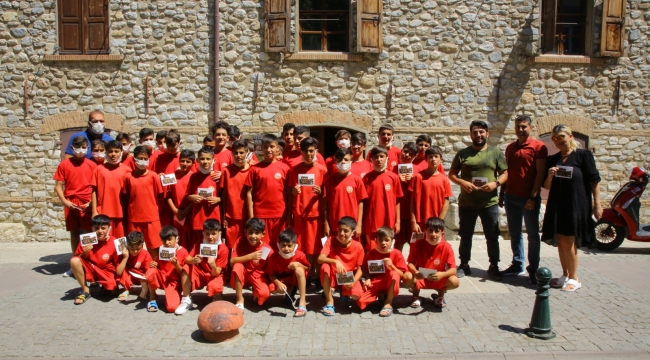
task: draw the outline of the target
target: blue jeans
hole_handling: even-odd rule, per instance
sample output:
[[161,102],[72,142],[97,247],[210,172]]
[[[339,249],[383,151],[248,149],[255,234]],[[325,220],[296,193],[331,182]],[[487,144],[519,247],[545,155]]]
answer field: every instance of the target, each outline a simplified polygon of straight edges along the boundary
[[528,273],[534,275],[539,266],[540,256],[539,214],[540,214],[541,199],[538,197],[532,210],[526,210],[525,207],[528,198],[505,194],[505,208],[508,228],[511,236],[511,247],[513,254],[513,259],[512,264],[523,270],[525,262],[524,249],[525,249],[522,230],[522,216],[525,224],[528,240],[528,257],[529,265],[526,269]]
[[500,259],[500,250],[498,240],[500,233],[498,221],[499,213],[498,205],[494,205],[489,207],[481,209],[472,209],[459,207],[459,228],[458,233],[460,237],[459,256],[461,264],[467,264],[471,258],[472,239],[477,218],[481,218],[482,225],[487,244],[487,249],[490,265],[497,266]]

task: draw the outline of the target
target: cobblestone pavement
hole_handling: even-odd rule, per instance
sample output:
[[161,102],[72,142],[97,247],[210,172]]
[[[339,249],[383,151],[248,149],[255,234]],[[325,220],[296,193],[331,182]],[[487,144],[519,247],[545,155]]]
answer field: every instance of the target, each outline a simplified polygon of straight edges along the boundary
[[[72,301],[78,290],[75,280],[60,276],[67,268],[69,245],[65,243],[0,244],[0,268],[4,274],[0,282],[0,298],[3,310],[0,316],[0,357],[18,356],[23,357],[114,357],[118,356],[159,357],[177,356],[190,357],[236,356],[243,357],[387,356],[483,353],[481,357],[509,358],[502,353],[543,352],[551,358],[557,358],[565,352],[576,351],[624,355],[613,351],[631,350],[647,359],[650,342],[650,244],[625,242],[616,252],[581,251],[580,277],[584,287],[574,294],[552,290],[551,302],[553,326],[559,336],[549,341],[529,339],[522,332],[529,322],[535,297],[534,290],[525,277],[508,278],[501,284],[485,279],[487,257],[484,241],[474,241],[471,277],[462,279],[460,289],[446,295],[448,306],[442,311],[434,308],[430,297],[419,310],[409,308],[410,294],[404,289],[396,300],[394,316],[387,318],[377,317],[381,306],[376,304],[363,313],[338,308],[339,315],[327,318],[315,311],[325,304],[320,295],[308,295],[308,316],[296,320],[280,296],[273,296],[263,307],[253,306],[251,294],[246,294],[245,323],[237,340],[220,345],[204,343],[195,323],[199,312],[209,301],[204,291],[194,292],[196,308],[182,316],[164,313],[146,313],[145,305],[133,296],[125,303],[119,303],[115,298],[95,296],[82,306],[74,306]],[[542,264],[557,274],[560,268],[555,249],[544,245],[542,249]],[[511,255],[509,241],[501,241],[502,267],[508,266]],[[234,293],[229,289],[224,299],[234,302]],[[431,293],[423,290],[422,296],[428,298]]]

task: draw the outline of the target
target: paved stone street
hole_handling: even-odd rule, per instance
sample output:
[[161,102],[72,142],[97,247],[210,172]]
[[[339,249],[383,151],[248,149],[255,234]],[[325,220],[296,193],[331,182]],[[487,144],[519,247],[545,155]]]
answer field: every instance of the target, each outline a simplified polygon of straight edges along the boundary
[[[264,307],[253,306],[250,293],[246,294],[245,322],[240,339],[219,345],[204,343],[195,323],[200,310],[209,301],[205,292],[195,292],[193,297],[198,307],[182,316],[163,313],[147,313],[144,304],[133,296],[124,305],[115,299],[97,296],[81,306],[74,306],[72,301],[78,290],[75,280],[60,276],[67,268],[69,245],[65,243],[0,243],[2,278],[0,282],[0,298],[3,304],[0,319],[0,356],[95,357],[137,356],[142,357],[194,356],[199,357],[230,356],[244,357],[363,356],[420,355],[430,357],[437,354],[495,353],[496,358],[509,358],[504,353],[541,352],[558,359],[564,352],[577,351],[610,354],[614,351],[631,350],[633,355],[625,358],[648,358],[650,343],[650,244],[626,242],[616,252],[582,251],[580,255],[582,289],[575,294],[552,290],[551,303],[554,329],[559,336],[551,341],[532,340],[521,333],[529,322],[535,297],[533,286],[528,284],[526,277],[508,278],[501,284],[486,280],[487,257],[484,241],[474,241],[471,277],[462,279],[460,289],[447,295],[448,306],[442,311],[435,309],[430,299],[419,309],[409,309],[410,295],[405,288],[396,301],[396,313],[386,320],[377,316],[381,306],[377,303],[366,312],[338,309],[339,315],[327,318],[315,311],[325,304],[320,295],[308,295],[308,317],[295,320],[280,296],[272,297]],[[555,249],[544,245],[542,249],[542,264],[557,274],[560,268]],[[507,267],[511,257],[509,241],[501,241],[502,267]],[[234,294],[229,288],[225,300],[234,301]],[[430,292],[422,291],[423,297],[429,297]]]

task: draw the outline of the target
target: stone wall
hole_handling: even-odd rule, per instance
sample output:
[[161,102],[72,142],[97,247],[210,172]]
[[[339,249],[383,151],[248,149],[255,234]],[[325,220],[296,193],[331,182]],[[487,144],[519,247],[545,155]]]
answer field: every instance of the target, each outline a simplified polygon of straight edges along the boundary
[[[386,118],[398,129],[397,146],[421,133],[429,133],[444,150],[447,167],[456,151],[469,144],[467,126],[471,120],[482,119],[491,123],[491,142],[502,147],[513,139],[511,119],[522,112],[540,119],[541,132],[558,117],[575,122],[590,138],[589,147],[594,150],[603,179],[603,198],[610,198],[627,177],[630,166],[648,165],[650,114],[650,44],[649,40],[650,0],[629,0],[624,55],[621,59],[597,58],[589,63],[563,63],[541,64],[531,60],[536,55],[539,36],[539,1],[525,0],[456,1],[452,0],[384,0],[384,50],[378,54],[365,54],[360,62],[292,61],[284,54],[263,52],[263,2],[229,0],[218,3],[221,16],[221,91],[220,118],[240,127],[245,133],[276,132],[289,113],[310,111],[314,117],[305,115],[303,124],[345,126],[352,118],[361,131],[374,132]],[[133,135],[142,127],[181,128],[187,147],[197,147],[213,117],[213,2],[171,1],[142,2],[110,0],[110,46],[114,61],[45,61],[45,55],[57,54],[56,1],[1,1],[0,11],[0,228],[15,234],[11,240],[45,241],[68,238],[62,226],[62,210],[55,200],[51,178],[60,158],[59,131],[40,133],[45,118],[62,113],[99,110],[122,117]],[[593,55],[598,56],[602,2],[596,3],[593,26]],[[24,112],[23,87],[27,82],[28,110]],[[650,220],[650,203],[645,202],[644,219]],[[387,90],[392,86],[391,109],[387,108]],[[620,79],[620,100],[616,100]],[[25,232],[15,230],[24,225]],[[149,94],[144,93],[149,81]]]

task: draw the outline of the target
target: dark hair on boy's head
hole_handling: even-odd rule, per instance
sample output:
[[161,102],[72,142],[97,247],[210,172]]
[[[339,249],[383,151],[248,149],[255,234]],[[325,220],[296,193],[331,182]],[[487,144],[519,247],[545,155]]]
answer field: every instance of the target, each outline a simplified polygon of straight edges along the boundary
[[153,135],[154,133],[153,129],[149,128],[142,128],[139,132],[139,138],[142,139],[149,136]]
[[300,135],[306,133],[310,134],[310,130],[307,126],[301,125],[299,126],[297,126],[294,131],[294,135]]
[[274,142],[277,144],[278,140],[277,136],[273,135],[275,134],[265,133],[267,134],[263,134],[261,138],[261,143],[262,145],[266,145],[270,144]]
[[532,126],[532,118],[528,115],[519,115],[515,118],[515,122],[528,122],[530,126],[531,124]]
[[379,133],[383,131],[384,130],[390,130],[392,134],[393,132],[394,134],[394,129],[392,125],[386,124],[382,124],[384,125],[381,125],[378,131]]
[[79,147],[83,145],[89,146],[88,145],[88,141],[85,137],[81,136],[76,136],[72,141],[72,146],[75,147]]
[[114,149],[120,149],[118,150],[122,151],[122,146],[120,142],[116,140],[110,140],[112,141],[108,141],[105,146],[105,150],[108,151]]
[[373,158],[380,154],[388,155],[388,151],[386,147],[382,145],[378,145],[374,147],[373,147],[370,152],[370,157]]
[[145,153],[149,156],[149,153],[146,147],[141,145],[137,145],[133,152],[133,156],[136,157],[140,154]]
[[176,129],[172,129],[167,132],[167,133],[165,137],[165,144],[168,146],[174,146],[179,143],[180,143],[181,139],[181,135]]
[[297,236],[293,229],[289,228],[285,228],[279,235],[279,239],[278,243],[280,243],[280,244],[289,242],[290,243],[296,243],[297,237]]
[[185,158],[190,160],[193,162],[194,162],[196,158],[195,154],[192,150],[186,149],[185,149],[181,151],[179,156],[179,160]]
[[255,146],[253,141],[248,139],[244,140],[241,140],[245,142],[247,149],[247,151],[253,153],[255,150]]
[[283,149],[284,149],[286,145],[285,141],[282,138],[278,138],[277,142],[278,146],[282,148]]
[[318,149],[318,140],[312,137],[307,137],[300,142],[300,147],[301,151],[306,151],[311,147]]
[[474,127],[479,127],[487,131],[488,131],[488,125],[485,121],[479,120],[475,120],[471,122],[469,128],[470,128],[470,132],[473,128]]
[[351,155],[351,151],[350,148],[338,148],[334,154],[334,157],[337,162],[341,161],[346,155]]
[[204,137],[203,141],[204,145],[206,142],[213,142],[214,140],[212,136],[210,135]]
[[347,226],[351,228],[351,230],[355,230],[357,226],[355,219],[349,216],[344,216],[339,220],[338,225],[339,227],[343,225],[343,226]]
[[265,230],[265,223],[260,219],[255,217],[251,217],[245,224],[245,229],[246,231],[251,230],[262,232]]
[[432,146],[428,148],[427,149],[425,152],[425,157],[433,156],[434,155],[440,155],[438,156],[442,157],[442,149],[438,146]]
[[283,130],[281,131],[285,132],[296,128],[295,124],[291,123],[285,123],[283,126]]
[[155,137],[157,141],[158,140],[159,140],[167,137],[168,131],[166,130],[161,130],[157,132]]
[[230,125],[228,133],[229,137],[239,138],[241,135],[240,129],[236,126],[234,125]]
[[224,129],[229,134],[230,129],[230,125],[227,123],[223,121],[216,121],[210,128],[210,133],[214,135],[218,128],[219,129]]
[[96,146],[100,146],[104,148],[105,150],[106,146],[106,142],[100,139],[96,139],[91,142],[91,148],[94,148]]
[[93,227],[106,226],[110,226],[110,219],[107,215],[101,214],[97,215],[92,218],[92,225]]
[[173,236],[174,237],[178,238],[178,232],[177,228],[172,225],[164,225],[160,231],[159,235],[160,237],[163,241],[168,239]]
[[432,217],[426,220],[426,229],[440,230],[444,231],[445,226],[444,221],[443,219],[435,217]]
[[360,132],[356,132],[358,133],[353,134],[351,138],[351,144],[364,145],[368,142],[367,141],[365,133]]
[[207,147],[203,147],[197,151],[197,157],[200,157],[202,153],[203,154],[211,154],[214,158],[214,150],[211,148]]
[[231,151],[234,152],[238,149],[240,148],[244,148],[247,152],[248,151],[248,147],[246,141],[242,139],[241,139],[233,142],[231,146]]
[[385,238],[387,237],[391,239],[394,239],[395,234],[393,230],[389,227],[385,226],[383,226],[377,229],[377,238],[382,239],[380,238]]
[[132,231],[126,236],[127,240],[127,245],[128,247],[140,245],[144,243],[144,236],[142,232],[136,231]]
[[204,221],[203,226],[203,230],[206,231],[221,231],[221,226],[220,222],[216,219],[212,218],[209,218]]
[[131,140],[130,135],[126,133],[120,133],[116,136],[115,140],[118,140],[116,141],[121,142],[123,140],[127,140],[130,144]]
[[342,129],[340,131],[339,129],[335,135],[335,139],[338,139],[342,137],[347,135],[349,139],[350,137],[351,139],[351,134],[348,130]]
[[402,149],[404,150],[405,149],[407,150],[412,154],[410,155],[414,155],[418,152],[416,143],[412,142],[405,142]]
[[421,135],[419,135],[416,139],[416,144],[418,144],[423,141],[426,142],[430,145],[432,145],[432,139],[429,135],[423,134]]

